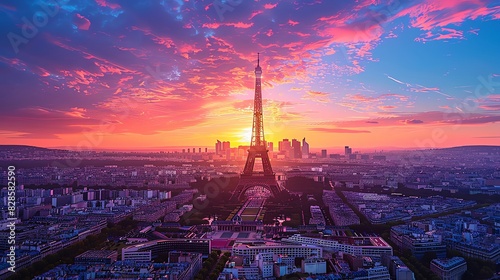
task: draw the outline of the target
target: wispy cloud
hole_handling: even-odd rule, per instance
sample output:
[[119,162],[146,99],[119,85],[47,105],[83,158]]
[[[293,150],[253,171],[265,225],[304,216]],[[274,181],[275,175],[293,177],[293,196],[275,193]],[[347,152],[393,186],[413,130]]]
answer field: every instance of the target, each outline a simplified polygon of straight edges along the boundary
[[311,128],[308,130],[313,131],[331,133],[370,133],[370,131],[364,130],[354,130],[350,129],[332,128]]
[[316,101],[314,102],[324,103],[328,103],[332,101],[329,98],[329,93],[317,91],[312,91],[310,90],[306,92],[306,93],[302,98],[302,99]]
[[340,127],[358,127],[362,128],[369,127],[392,127],[418,124],[419,125],[424,124],[434,126],[455,124],[466,125],[481,125],[491,123],[495,123],[500,121],[500,115],[492,114],[486,114],[474,113],[464,114],[460,112],[427,111],[425,112],[380,112],[381,116],[382,117],[348,121],[330,122],[327,123]]
[[419,92],[423,93],[428,92],[434,92],[447,97],[451,98],[453,97],[449,95],[442,92],[439,88],[435,87],[428,87],[418,84],[413,84],[405,82],[404,82],[386,74],[385,74],[387,78],[399,84],[405,85],[410,91],[415,92]]

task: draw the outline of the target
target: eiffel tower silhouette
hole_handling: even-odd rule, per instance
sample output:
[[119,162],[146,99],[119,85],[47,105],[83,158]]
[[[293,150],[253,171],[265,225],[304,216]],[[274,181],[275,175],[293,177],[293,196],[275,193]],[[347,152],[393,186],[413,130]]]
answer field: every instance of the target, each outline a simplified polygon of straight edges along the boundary
[[[275,196],[281,191],[280,187],[276,180],[268,154],[267,146],[264,136],[263,116],[261,83],[262,71],[260,64],[260,53],[258,56],[257,65],[255,69],[255,78],[256,76],[253,119],[253,123],[251,143],[248,153],[248,155],[244,169],[240,176],[239,182],[235,190],[232,195],[232,199],[236,198],[240,200],[244,197],[245,192],[249,189],[253,187],[259,186],[269,190],[272,195]],[[260,158],[262,162],[263,172],[258,172],[254,171],[254,167],[256,158]]]

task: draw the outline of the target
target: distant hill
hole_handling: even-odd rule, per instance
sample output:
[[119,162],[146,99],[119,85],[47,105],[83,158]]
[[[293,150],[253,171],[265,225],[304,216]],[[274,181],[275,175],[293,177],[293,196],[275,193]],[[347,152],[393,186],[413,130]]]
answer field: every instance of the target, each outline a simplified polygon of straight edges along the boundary
[[486,145],[472,145],[468,146],[461,146],[445,148],[437,149],[438,150],[449,152],[459,152],[480,153],[484,152],[491,153],[496,153],[500,152],[500,146]]
[[46,151],[55,150],[53,149],[45,148],[33,146],[23,145],[0,145],[0,151],[16,151],[23,152],[42,151]]

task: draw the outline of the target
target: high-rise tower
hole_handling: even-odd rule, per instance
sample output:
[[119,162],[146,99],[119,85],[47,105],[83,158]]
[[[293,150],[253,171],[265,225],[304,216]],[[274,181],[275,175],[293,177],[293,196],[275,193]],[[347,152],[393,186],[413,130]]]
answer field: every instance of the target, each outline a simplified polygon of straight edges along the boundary
[[308,158],[309,156],[309,144],[307,143],[305,138],[303,138],[302,143],[302,157],[304,158]]
[[[254,103],[253,122],[251,142],[246,163],[240,178],[239,183],[233,194],[233,198],[235,197],[241,199],[246,190],[252,187],[259,186],[266,188],[274,195],[278,194],[280,190],[278,183],[276,181],[269,157],[266,143],[264,135],[263,115],[262,96],[261,84],[262,72],[260,65],[260,57],[258,53],[257,65],[255,69],[255,75],[256,79],[255,84],[255,94]],[[263,172],[255,172],[254,167],[256,158],[261,158]]]

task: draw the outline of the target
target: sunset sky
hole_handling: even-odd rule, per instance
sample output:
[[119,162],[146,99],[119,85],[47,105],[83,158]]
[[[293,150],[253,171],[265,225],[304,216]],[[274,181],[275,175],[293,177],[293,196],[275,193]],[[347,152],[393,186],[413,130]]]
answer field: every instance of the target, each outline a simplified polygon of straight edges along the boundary
[[221,1],[164,0],[160,1],[64,0],[7,1],[0,2],[0,72],[1,82],[0,123],[0,144],[19,144],[49,147],[82,147],[94,149],[178,146],[212,146],[217,139],[231,141],[233,145],[249,145],[251,132],[256,54],[260,51],[263,73],[264,125],[266,140],[276,142],[283,138],[306,138],[312,147],[337,147],[347,145],[360,148],[383,147],[443,147],[477,144],[500,145],[500,2],[482,0],[370,1],[296,0],[243,0]]

